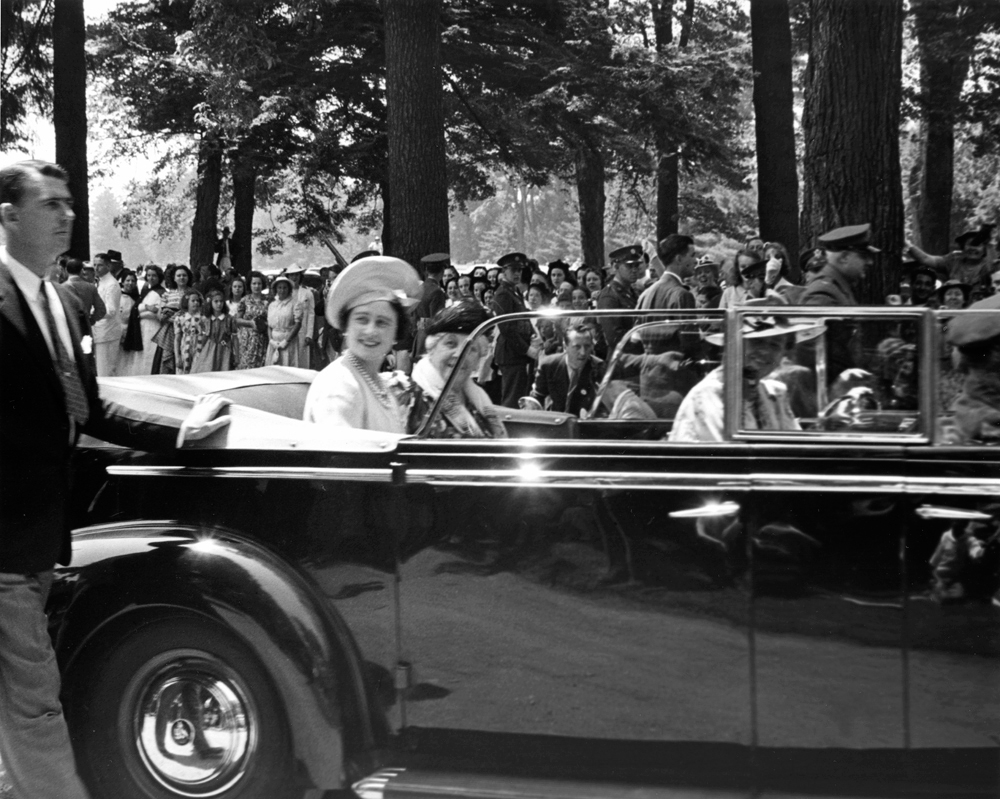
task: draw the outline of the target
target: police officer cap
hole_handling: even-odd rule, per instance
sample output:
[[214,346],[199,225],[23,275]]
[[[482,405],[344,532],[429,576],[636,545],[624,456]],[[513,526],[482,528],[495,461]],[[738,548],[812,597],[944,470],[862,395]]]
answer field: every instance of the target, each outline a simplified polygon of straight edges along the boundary
[[708,267],[716,269],[718,265],[710,255],[707,254],[700,257],[696,263],[694,268],[703,268]]
[[957,244],[961,249],[968,244],[972,246],[982,246],[988,244],[992,234],[993,224],[983,224],[978,231],[965,231],[955,239]]
[[406,262],[395,257],[377,255],[367,257],[353,262],[337,277],[331,288],[326,305],[326,320],[339,331],[343,313],[361,305],[381,300],[398,303],[407,308],[416,304],[421,293],[421,283],[416,271]]
[[497,264],[502,268],[513,267],[517,267],[519,268],[527,264],[527,257],[524,253],[516,252],[512,252],[504,255],[497,260]]
[[867,224],[848,226],[834,229],[818,237],[819,246],[829,251],[858,250],[866,250],[873,253],[877,253],[882,251],[870,245],[871,225]]
[[437,263],[448,263],[451,259],[450,253],[442,252],[427,254],[419,260],[424,264]]
[[947,342],[953,346],[962,347],[978,344],[1000,337],[1000,293],[974,303],[969,306],[970,311],[980,310],[984,311],[995,309],[988,313],[973,313],[958,315],[948,323]]
[[637,244],[633,244],[619,248],[609,253],[609,259],[612,265],[619,266],[643,261],[643,251],[641,245]]

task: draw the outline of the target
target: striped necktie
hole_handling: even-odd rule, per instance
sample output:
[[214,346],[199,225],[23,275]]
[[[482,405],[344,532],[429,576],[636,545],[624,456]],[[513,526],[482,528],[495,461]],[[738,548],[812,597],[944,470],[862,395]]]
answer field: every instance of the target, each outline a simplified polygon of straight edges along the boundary
[[89,407],[85,391],[73,356],[66,349],[55,322],[48,299],[44,280],[39,291],[39,302],[45,317],[55,353],[55,366],[63,389],[67,413],[80,425],[85,425],[89,417]]

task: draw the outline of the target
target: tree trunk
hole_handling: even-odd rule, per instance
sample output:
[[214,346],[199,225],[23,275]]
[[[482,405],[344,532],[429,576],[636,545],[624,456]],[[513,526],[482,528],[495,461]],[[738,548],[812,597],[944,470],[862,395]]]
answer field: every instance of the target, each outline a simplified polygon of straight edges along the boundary
[[588,266],[603,267],[605,262],[604,220],[605,210],[605,185],[604,160],[600,151],[582,143],[576,150],[576,179],[578,195],[581,232],[581,245],[583,260]]
[[386,53],[386,99],[388,142],[389,201],[391,240],[386,252],[416,265],[428,252],[449,251],[449,220],[440,45],[441,0],[381,0],[385,21]]
[[[765,240],[782,242],[792,254],[798,253],[798,184],[795,142],[792,78],[792,48],[788,0],[751,0],[750,9],[754,80],[753,87],[758,178],[758,211],[760,234]],[[797,258],[793,271],[798,271]]]
[[932,253],[947,253],[951,248],[952,239],[950,230],[954,175],[954,126],[961,90],[969,68],[972,39],[964,37],[958,20],[959,0],[914,0],[912,7],[919,50],[921,73],[920,80],[923,122],[922,137],[922,170],[918,189],[916,239],[921,248]]
[[805,140],[802,240],[811,244],[815,237],[834,227],[871,222],[874,244],[884,249],[856,294],[862,304],[883,304],[887,294],[898,290],[903,233],[903,208],[899,150],[903,0],[812,0],[810,48],[803,127]]
[[69,173],[69,188],[74,198],[74,210],[76,214],[69,254],[84,261],[90,259],[86,95],[86,75],[85,50],[86,29],[82,0],[61,0],[55,4],[53,22],[53,111],[56,161]]
[[[656,237],[658,241],[670,234],[678,232],[679,208],[679,158],[676,145],[670,141],[663,131],[659,131],[656,138],[657,152],[656,183],[657,187],[656,206],[657,210],[656,225]],[[673,40],[673,22],[674,0],[651,0],[656,49],[661,55]]]
[[222,148],[217,136],[206,135],[202,138],[199,149],[199,160],[197,173],[196,204],[190,247],[190,267],[196,273],[201,264],[214,263],[214,248],[217,238],[217,221],[222,173]]
[[237,157],[232,168],[232,174],[234,201],[234,216],[233,241],[235,245],[233,259],[234,271],[244,276],[248,276],[252,266],[253,230],[253,217],[255,209],[255,191],[257,175],[257,169],[251,161]]

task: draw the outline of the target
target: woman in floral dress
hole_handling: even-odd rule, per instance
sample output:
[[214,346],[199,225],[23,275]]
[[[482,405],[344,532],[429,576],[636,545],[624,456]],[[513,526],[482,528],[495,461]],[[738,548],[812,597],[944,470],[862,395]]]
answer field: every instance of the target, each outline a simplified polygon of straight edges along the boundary
[[268,343],[267,319],[268,315],[268,300],[263,294],[265,279],[261,272],[253,271],[250,276],[250,293],[239,300],[235,318],[238,331],[237,336],[239,344],[239,359],[237,368],[246,369],[264,366]]

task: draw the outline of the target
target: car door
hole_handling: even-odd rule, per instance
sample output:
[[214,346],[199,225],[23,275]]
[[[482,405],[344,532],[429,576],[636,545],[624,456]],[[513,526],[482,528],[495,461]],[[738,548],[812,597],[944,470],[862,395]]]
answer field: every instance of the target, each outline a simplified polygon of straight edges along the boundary
[[[747,490],[745,445],[690,445],[661,440],[669,428],[669,417],[610,419],[597,402],[580,418],[549,411],[498,410],[514,437],[503,440],[412,440],[399,444],[408,487],[433,513],[434,542],[399,562],[399,649],[410,670],[395,722],[415,751],[441,761],[487,771],[521,770],[564,777],[583,774],[603,779],[695,771],[712,781],[745,779],[752,736],[748,589],[742,514]],[[645,356],[651,356],[649,328],[635,335],[634,363],[604,378],[633,380],[636,389],[616,388],[650,404],[664,395],[662,383],[651,388]]]

